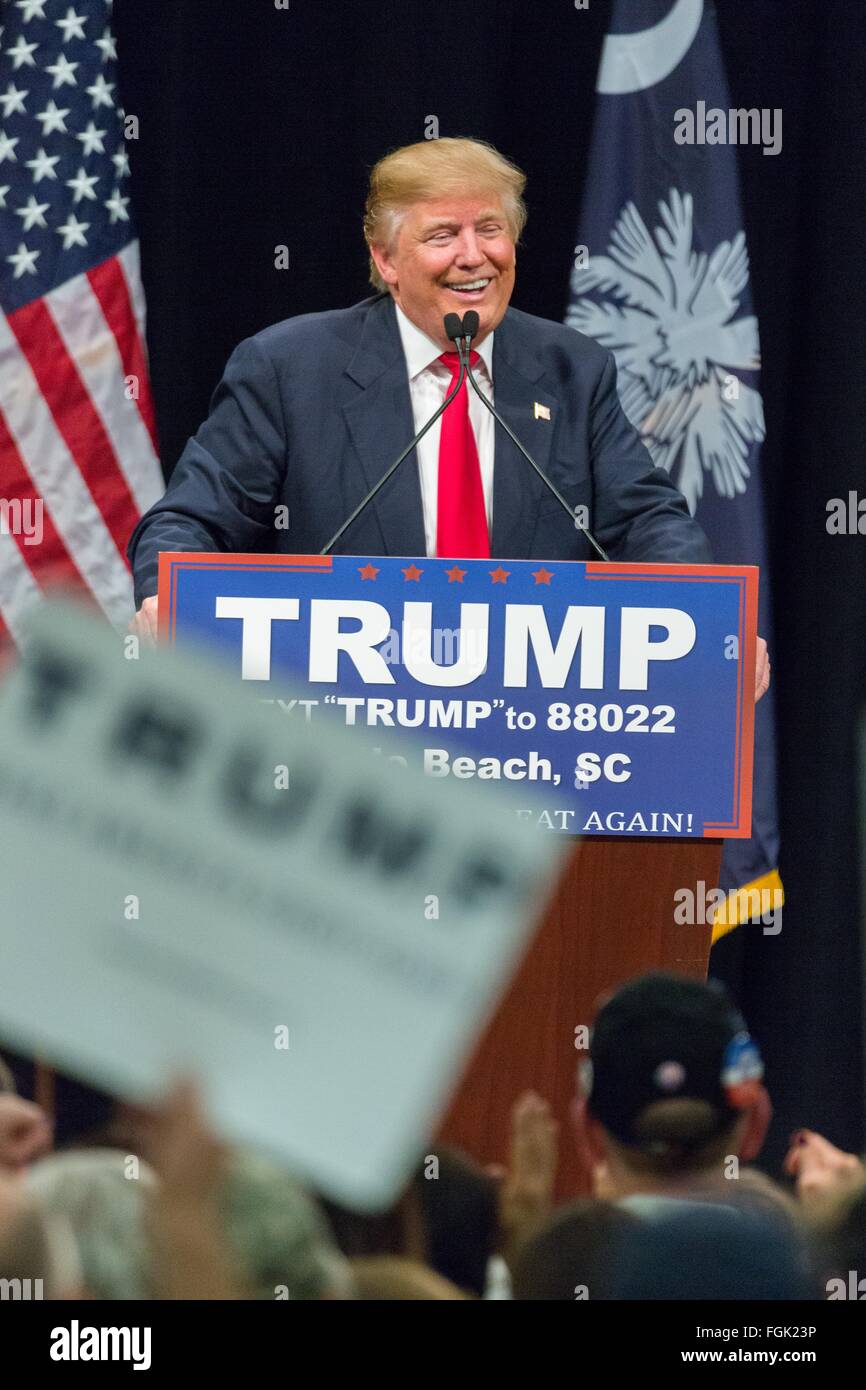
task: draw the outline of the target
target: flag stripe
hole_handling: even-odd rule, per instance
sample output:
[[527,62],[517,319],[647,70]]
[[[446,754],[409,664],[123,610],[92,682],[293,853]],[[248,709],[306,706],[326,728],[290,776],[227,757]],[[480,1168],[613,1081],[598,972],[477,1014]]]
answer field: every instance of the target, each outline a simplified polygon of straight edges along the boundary
[[[119,466],[134,496],[137,509],[144,512],[161,494],[158,462],[149,433],[135,401],[127,397],[125,382],[126,371],[113,330],[104,318],[101,303],[94,292],[88,275],[80,275],[49,294],[46,302],[59,332],[105,428]],[[147,396],[147,378],[139,378],[139,388]]]
[[126,623],[132,610],[132,586],[130,572],[60,432],[8,321],[0,316],[0,404],[24,464],[70,555],[107,615],[115,622]]
[[27,616],[32,607],[39,602],[42,594],[14,538],[0,527],[0,645],[4,639],[4,627],[16,643],[20,644],[25,628]]
[[[41,536],[34,540],[19,535],[15,537],[24,562],[40,585],[57,582],[83,588],[84,581],[53,523],[50,514],[27,471],[4,415],[0,409],[0,456],[5,500],[20,502],[22,509],[28,501],[34,509],[37,503],[41,503]],[[31,519],[35,519],[35,513],[31,511]]]
[[146,304],[140,269],[140,250],[139,243],[137,238],[128,244],[119,252],[118,257],[125,276],[139,334],[146,351]]
[[118,258],[112,258],[87,272],[87,278],[100,305],[105,319],[115,338],[120,355],[124,377],[134,376],[138,383],[139,393],[137,406],[151,439],[154,455],[158,455],[158,443],[153,405],[148,385],[147,364],[143,345],[126,278]]
[[69,451],[120,552],[124,552],[128,538],[138,518],[134,499],[120,470],[110,441],[44,301],[36,301],[16,311],[7,321],[16,336]]

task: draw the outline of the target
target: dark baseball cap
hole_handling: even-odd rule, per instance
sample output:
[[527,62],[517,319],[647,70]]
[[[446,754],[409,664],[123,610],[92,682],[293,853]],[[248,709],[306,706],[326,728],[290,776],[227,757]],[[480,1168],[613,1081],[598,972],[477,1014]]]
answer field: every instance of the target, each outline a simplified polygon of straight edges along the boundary
[[[698,1147],[729,1130],[740,1112],[754,1101],[763,1071],[762,1059],[742,1017],[720,984],[699,982],[667,973],[650,973],[626,984],[602,1007],[592,1031],[588,1063],[582,1068],[581,1083],[591,1113],[622,1144],[659,1153]],[[691,1137],[654,1135],[650,1140],[642,1132],[641,1119],[650,1106],[664,1100],[704,1101],[710,1121]]]

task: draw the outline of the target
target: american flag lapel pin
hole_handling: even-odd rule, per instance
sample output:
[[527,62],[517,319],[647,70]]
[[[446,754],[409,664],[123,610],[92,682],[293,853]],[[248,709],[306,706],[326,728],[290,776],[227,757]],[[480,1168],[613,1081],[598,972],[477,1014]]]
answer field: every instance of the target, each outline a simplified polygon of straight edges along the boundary
[[534,418],[550,421],[551,417],[550,408],[536,401],[534,404]]

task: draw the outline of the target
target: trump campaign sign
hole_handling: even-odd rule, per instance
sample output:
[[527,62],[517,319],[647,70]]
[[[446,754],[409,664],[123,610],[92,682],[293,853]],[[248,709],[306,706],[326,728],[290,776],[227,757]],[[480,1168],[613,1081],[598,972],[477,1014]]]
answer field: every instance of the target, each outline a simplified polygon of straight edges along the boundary
[[171,644],[204,643],[220,649],[241,682],[248,683],[280,716],[313,724],[325,708],[382,737],[381,756],[422,769],[429,778],[520,783],[528,789],[521,816],[551,830],[588,835],[747,837],[750,833],[758,570],[747,566],[679,565],[165,552],[160,557],[159,602],[161,636]]
[[470,1048],[530,938],[569,846],[515,818],[508,788],[426,780],[420,767],[402,769],[370,753],[370,737],[321,715],[313,738],[302,720],[264,718],[249,690],[215,661],[184,650],[141,651],[78,605],[45,603],[32,617],[22,658],[0,688],[0,862],[6,923],[0,985],[0,1039],[127,1098],[149,1100],[179,1073],[196,1077],[220,1133],[269,1152],[337,1201],[365,1211],[389,1206],[408,1182]]

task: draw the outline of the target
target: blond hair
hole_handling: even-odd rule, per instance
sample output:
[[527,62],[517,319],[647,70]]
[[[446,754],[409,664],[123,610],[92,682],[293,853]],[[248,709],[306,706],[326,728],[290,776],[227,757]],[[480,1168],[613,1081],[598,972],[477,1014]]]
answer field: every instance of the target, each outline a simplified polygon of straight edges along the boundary
[[[371,172],[364,219],[364,234],[367,245],[390,245],[408,208],[414,203],[448,195],[456,196],[469,190],[478,194],[490,191],[500,198],[510,234],[516,243],[526,222],[527,212],[522,196],[526,181],[524,173],[486,142],[462,138],[445,137],[434,140],[424,140],[395,150],[378,161]],[[383,291],[387,288],[371,256],[370,261],[370,279],[376,290]]]

